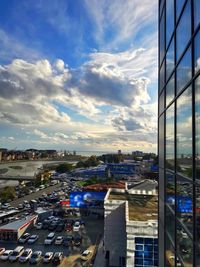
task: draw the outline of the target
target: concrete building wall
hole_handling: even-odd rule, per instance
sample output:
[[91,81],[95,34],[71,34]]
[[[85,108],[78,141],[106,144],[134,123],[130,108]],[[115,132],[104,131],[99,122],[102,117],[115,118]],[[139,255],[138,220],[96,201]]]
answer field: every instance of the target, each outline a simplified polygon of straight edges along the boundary
[[125,202],[121,201],[115,205],[107,203],[104,207],[105,209],[104,234],[104,237],[105,251],[109,251],[109,266],[119,266],[120,261],[120,257],[122,257],[126,258],[126,232],[125,211]]

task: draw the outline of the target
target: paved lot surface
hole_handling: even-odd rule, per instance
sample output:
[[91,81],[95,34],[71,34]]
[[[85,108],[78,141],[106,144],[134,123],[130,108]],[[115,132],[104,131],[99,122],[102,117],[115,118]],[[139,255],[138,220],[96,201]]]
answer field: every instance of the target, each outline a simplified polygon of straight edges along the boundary
[[16,207],[20,204],[22,204],[24,200],[30,201],[30,200],[38,198],[44,193],[50,193],[54,190],[60,187],[61,185],[59,182],[57,185],[51,186],[48,187],[39,191],[25,196],[14,200],[15,201],[10,202],[11,206]]
[[[44,240],[50,231],[48,230],[41,230],[33,229],[29,232],[32,234],[39,234],[39,238],[36,243],[31,245],[25,244],[24,245],[25,248],[32,248],[33,251],[40,250],[44,253],[50,251],[55,252],[60,251],[64,253],[65,257],[64,261],[59,265],[62,267],[87,266],[87,263],[83,263],[80,259],[80,254],[85,250],[94,246],[99,238],[99,234],[103,235],[103,219],[98,219],[94,217],[91,216],[87,217],[82,218],[85,222],[86,225],[80,231],[80,235],[81,233],[83,239],[81,247],[75,247],[67,248],[62,245],[54,245],[56,244],[48,245],[44,245]],[[29,263],[20,264],[19,262],[11,263],[7,261],[5,262],[0,262],[0,267],[4,267],[11,266],[15,267],[24,266],[24,267],[31,266]],[[1,247],[5,247],[7,249],[13,249],[19,244],[13,243],[9,243],[5,242],[0,244]],[[34,266],[56,266],[51,263],[49,264],[44,264],[41,262]],[[66,236],[67,234],[65,231],[57,233],[56,231],[56,236],[63,235],[61,236]],[[70,234],[75,235],[72,231]]]

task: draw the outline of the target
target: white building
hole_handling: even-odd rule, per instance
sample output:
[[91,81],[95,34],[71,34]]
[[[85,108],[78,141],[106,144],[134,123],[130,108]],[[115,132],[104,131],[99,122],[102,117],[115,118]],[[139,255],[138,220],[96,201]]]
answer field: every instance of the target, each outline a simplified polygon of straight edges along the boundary
[[158,266],[157,259],[158,255],[157,248],[158,227],[157,218],[157,193],[155,189],[146,191],[147,190],[134,190],[133,187],[130,191],[126,188],[125,190],[121,189],[109,189],[104,201],[105,216],[104,227],[104,249],[105,249],[108,266],[116,267],[121,266],[132,267],[147,266],[151,267]]

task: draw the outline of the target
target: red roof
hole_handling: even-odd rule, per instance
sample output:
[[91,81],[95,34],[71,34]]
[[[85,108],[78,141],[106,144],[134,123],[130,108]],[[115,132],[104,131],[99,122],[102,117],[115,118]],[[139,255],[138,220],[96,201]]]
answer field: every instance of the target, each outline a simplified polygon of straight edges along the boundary
[[83,188],[85,192],[86,191],[106,191],[110,188],[126,189],[125,188],[125,182],[121,181],[117,182],[109,183],[99,184],[95,184],[87,186],[86,186]]

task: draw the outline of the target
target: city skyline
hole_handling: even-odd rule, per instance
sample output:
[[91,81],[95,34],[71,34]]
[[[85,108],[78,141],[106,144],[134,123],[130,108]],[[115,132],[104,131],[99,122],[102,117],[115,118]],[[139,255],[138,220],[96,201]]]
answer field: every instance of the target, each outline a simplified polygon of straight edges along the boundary
[[140,1],[108,1],[53,1],[47,6],[45,1],[14,1],[1,1],[0,6],[0,130],[0,147],[24,149],[32,147],[84,151],[116,151],[120,148],[124,151],[141,150],[145,152],[157,152],[157,4],[156,0],[153,4],[147,0],[141,5]]

